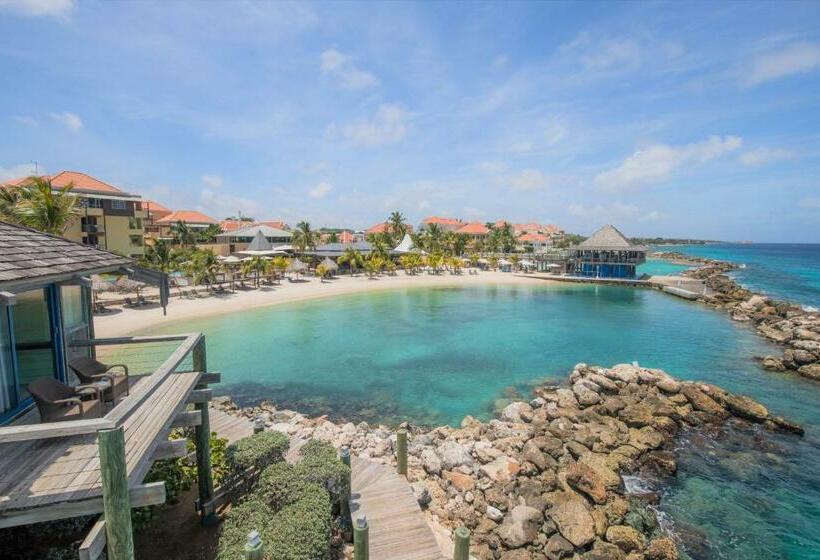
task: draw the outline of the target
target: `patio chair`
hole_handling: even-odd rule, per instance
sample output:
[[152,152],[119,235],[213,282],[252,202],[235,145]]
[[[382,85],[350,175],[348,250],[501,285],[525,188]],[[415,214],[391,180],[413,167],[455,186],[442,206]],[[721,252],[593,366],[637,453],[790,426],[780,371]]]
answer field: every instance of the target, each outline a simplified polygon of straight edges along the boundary
[[[53,378],[40,378],[35,380],[26,387],[34,400],[40,414],[41,422],[53,422],[101,417],[102,413],[102,402],[99,396],[99,392],[93,387],[70,387]],[[98,396],[89,400],[82,400],[78,389],[84,391],[89,395]]]
[[149,303],[144,296],[140,295],[138,296],[137,297],[137,302],[136,300],[137,305],[144,306],[149,304]]
[[125,297],[123,301],[123,306],[126,307],[136,307],[136,305],[131,298],[127,297]]
[[[79,357],[69,360],[69,368],[75,373],[82,383],[87,384],[107,382],[108,386],[104,388],[102,395],[103,401],[115,403],[121,396],[129,394],[129,377],[127,365],[117,364],[108,365],[89,357]],[[113,372],[113,368],[121,368],[123,371]]]

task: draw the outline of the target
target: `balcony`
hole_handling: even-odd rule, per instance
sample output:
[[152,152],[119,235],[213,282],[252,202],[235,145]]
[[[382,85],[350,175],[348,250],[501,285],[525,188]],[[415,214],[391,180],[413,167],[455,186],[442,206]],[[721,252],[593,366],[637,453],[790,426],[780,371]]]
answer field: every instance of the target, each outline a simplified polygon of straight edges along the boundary
[[99,235],[104,235],[105,231],[103,225],[95,224],[89,224],[85,223],[87,224],[82,224],[82,232],[94,234]]

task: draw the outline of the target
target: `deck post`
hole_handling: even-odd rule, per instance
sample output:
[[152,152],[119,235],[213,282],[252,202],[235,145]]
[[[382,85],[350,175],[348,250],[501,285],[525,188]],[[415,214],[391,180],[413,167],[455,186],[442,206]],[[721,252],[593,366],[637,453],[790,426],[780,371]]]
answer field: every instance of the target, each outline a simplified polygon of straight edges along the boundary
[[357,519],[353,529],[354,545],[354,560],[369,560],[369,527],[365,516],[362,516]]
[[244,560],[263,560],[264,554],[264,546],[259,534],[258,531],[254,530],[247,535],[247,541],[244,547],[243,553]]
[[405,476],[407,475],[407,429],[399,429],[397,433],[397,468],[398,474]]
[[100,430],[98,434],[100,463],[107,546],[107,555],[110,560],[134,560],[134,551],[130,499],[126,465],[126,458],[124,432],[122,426],[117,428]]
[[340,461],[348,467],[345,483],[345,488],[342,494],[340,502],[340,514],[344,523],[347,524],[350,518],[350,505],[349,503],[351,491],[351,470],[350,472],[351,463],[350,448],[346,446],[341,448],[340,453]]
[[[197,475],[201,521],[203,525],[212,525],[218,523],[218,517],[210,503],[214,495],[210,450],[210,438],[209,405],[208,401],[194,404],[195,410],[200,411],[201,423],[195,427],[195,436]],[[205,340],[204,335],[194,347],[192,353],[193,367],[194,371],[207,372],[207,362]]]
[[454,532],[454,544],[455,544],[453,560],[469,560],[469,554],[470,532],[466,527],[458,527]]

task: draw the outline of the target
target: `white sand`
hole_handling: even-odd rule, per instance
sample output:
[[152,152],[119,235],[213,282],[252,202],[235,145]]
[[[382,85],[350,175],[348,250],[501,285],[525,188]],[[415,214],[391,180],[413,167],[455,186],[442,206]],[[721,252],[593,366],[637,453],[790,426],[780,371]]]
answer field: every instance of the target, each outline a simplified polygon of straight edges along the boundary
[[[494,284],[511,284],[550,285],[552,281],[508,273],[482,271],[477,275],[452,275],[445,273],[438,275],[421,274],[410,277],[399,271],[395,276],[381,276],[371,280],[362,273],[354,277],[342,276],[323,283],[314,277],[301,282],[290,283],[286,280],[280,284],[220,295],[211,295],[194,298],[183,298],[175,297],[178,291],[172,288],[172,297],[167,309],[167,315],[163,317],[161,308],[155,307],[117,310],[113,313],[95,316],[95,337],[125,336],[140,331],[144,331],[155,325],[165,325],[179,321],[222,314],[259,307],[362,292],[418,287],[483,285]],[[198,292],[205,293],[204,288],[199,288]]]

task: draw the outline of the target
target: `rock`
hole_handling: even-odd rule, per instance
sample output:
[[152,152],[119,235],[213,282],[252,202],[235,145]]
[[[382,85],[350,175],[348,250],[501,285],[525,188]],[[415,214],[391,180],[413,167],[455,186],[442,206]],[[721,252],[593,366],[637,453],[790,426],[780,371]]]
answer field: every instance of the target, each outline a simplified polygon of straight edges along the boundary
[[667,377],[657,382],[656,386],[663,391],[670,394],[675,394],[680,391],[681,385],[678,381],[670,377]]
[[612,469],[608,461],[608,455],[591,452],[587,452],[579,455],[578,462],[591,468],[598,476],[603,484],[608,488],[615,488],[619,486],[621,481],[620,475]]
[[586,495],[594,502],[598,504],[602,504],[606,502],[607,496],[607,490],[602,479],[595,470],[583,463],[573,463],[566,469],[565,474],[567,483],[575,489]]
[[501,419],[511,422],[530,422],[533,417],[533,408],[528,404],[524,402],[513,402],[506,406],[501,413]]
[[766,355],[761,361],[761,365],[766,369],[776,371],[784,371],[787,369],[782,359],[778,357],[770,355]]
[[748,397],[741,395],[728,395],[725,399],[725,403],[728,409],[738,416],[756,422],[763,422],[768,418],[769,414],[766,407]]
[[596,540],[592,549],[581,556],[582,560],[624,560],[625,556],[623,552],[615,545],[598,540]]
[[633,528],[627,525],[615,525],[609,527],[606,532],[606,540],[616,545],[625,552],[629,552],[642,549],[645,541],[644,536]]
[[536,441],[530,440],[525,443],[521,453],[521,459],[524,461],[528,461],[535,465],[541,472],[546,468],[555,466],[556,462],[554,458],[540,449]]
[[743,309],[747,311],[756,311],[762,308],[766,304],[768,300],[765,296],[757,295],[752,295],[748,300],[741,303],[740,306]]
[[641,459],[641,471],[645,473],[647,472],[659,477],[663,477],[673,475],[677,469],[677,465],[674,453],[667,451],[660,451],[656,450],[645,454]]
[[525,549],[515,549],[502,552],[500,556],[499,560],[532,560],[531,554]]
[[483,441],[478,441],[474,447],[474,453],[481,463],[488,463],[500,457],[503,453],[499,450],[493,447],[489,442]]
[[815,355],[820,355],[820,341],[812,340],[798,340],[791,343],[795,348],[803,350],[810,352]]
[[646,560],[678,560],[678,553],[677,548],[673,540],[667,537],[653,539],[644,551],[644,553]]
[[632,383],[637,381],[640,368],[633,366],[630,364],[619,364],[614,366],[605,372],[605,376],[627,383]]
[[596,392],[592,390],[585,384],[579,382],[572,385],[572,390],[581,406],[590,406],[601,402],[601,396]]
[[493,521],[498,522],[502,520],[504,515],[500,510],[495,507],[488,505],[486,509],[486,516]]
[[758,327],[758,331],[765,337],[777,342],[782,343],[789,341],[792,337],[792,333],[789,331],[780,330],[765,324],[760,324]]
[[638,403],[627,406],[618,413],[618,417],[628,425],[628,426],[638,428],[652,424],[653,418],[653,410],[648,404],[642,403]]
[[799,435],[804,435],[804,429],[799,425],[779,416],[771,416],[769,419],[776,429],[781,430]]
[[680,392],[685,395],[687,399],[695,410],[702,411],[720,418],[724,418],[728,416],[725,410],[713,399],[697,388],[691,385],[683,385]]
[[506,546],[513,548],[519,548],[534,541],[538,533],[541,523],[542,515],[540,511],[534,508],[523,505],[519,505],[512,509],[505,517],[497,532],[499,536]]
[[420,455],[420,460],[425,471],[430,474],[436,475],[440,474],[442,467],[442,461],[436,452],[430,448],[424,448]]
[[446,441],[438,447],[437,453],[441,460],[441,466],[445,469],[450,470],[462,465],[473,465],[473,459],[467,449],[458,443],[453,441]]
[[451,471],[443,471],[443,478],[449,481],[454,488],[460,492],[466,492],[475,489],[475,480],[471,476],[457,472]]
[[787,352],[789,355],[789,360],[792,361],[799,366],[813,363],[818,359],[815,355],[808,351],[800,349],[792,349],[784,351],[784,358]]
[[418,481],[410,484],[413,494],[420,506],[425,507],[432,501],[432,497],[430,492],[426,484],[422,481]]
[[815,363],[813,364],[800,366],[797,371],[801,375],[808,378],[816,380],[820,380],[820,363]]
[[507,456],[500,456],[495,460],[480,467],[480,473],[498,483],[505,483],[511,481],[520,470],[520,465],[517,460]]
[[545,554],[549,560],[558,560],[571,557],[574,553],[574,549],[573,545],[559,534],[556,533],[551,536],[548,541],[545,548]]
[[585,500],[579,495],[570,491],[564,491],[555,496],[553,507],[549,510],[548,514],[555,523],[561,535],[576,547],[582,547],[590,543],[595,538],[594,521],[589,511]]

